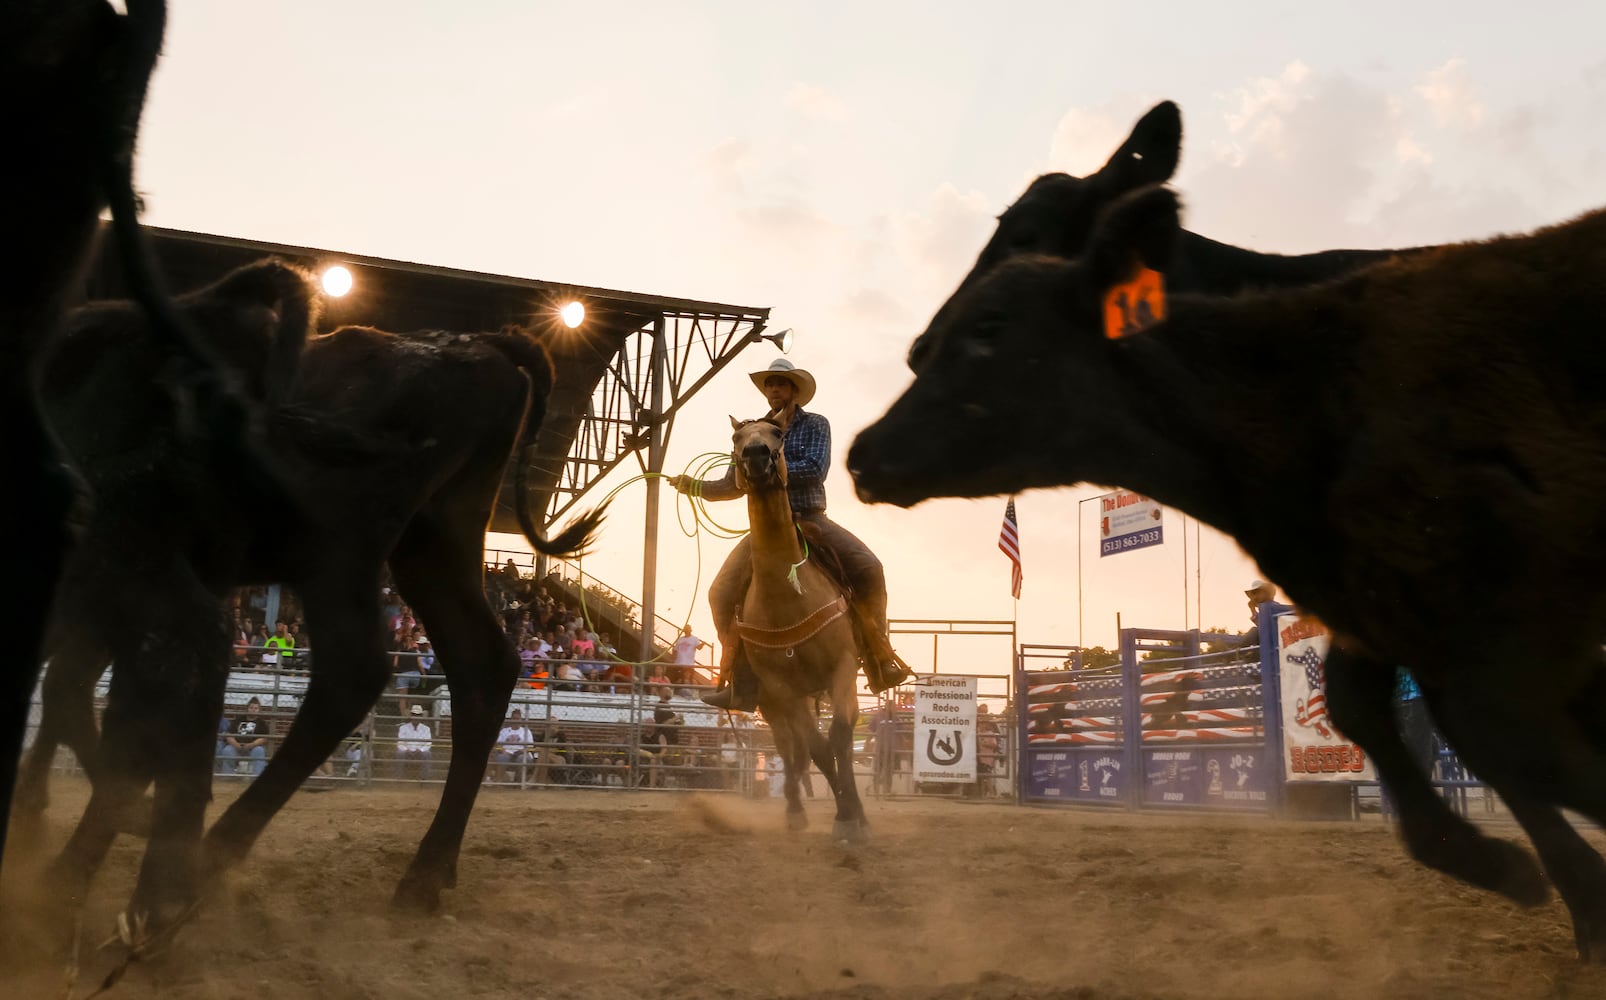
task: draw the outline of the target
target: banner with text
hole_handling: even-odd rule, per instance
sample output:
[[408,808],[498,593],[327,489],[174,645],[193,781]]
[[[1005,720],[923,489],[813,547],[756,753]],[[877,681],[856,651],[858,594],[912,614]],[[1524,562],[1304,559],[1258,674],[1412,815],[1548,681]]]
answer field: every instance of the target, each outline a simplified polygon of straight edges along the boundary
[[1286,780],[1292,782],[1327,781],[1376,781],[1374,767],[1363,751],[1335,729],[1326,711],[1324,665],[1329,643],[1327,632],[1316,622],[1290,613],[1277,616],[1275,624],[1281,694]]
[[1162,543],[1162,506],[1151,498],[1129,491],[1118,491],[1100,496],[1100,557],[1136,550]]
[[931,675],[915,685],[914,778],[916,782],[970,783],[977,780],[975,736],[977,679],[973,677]]

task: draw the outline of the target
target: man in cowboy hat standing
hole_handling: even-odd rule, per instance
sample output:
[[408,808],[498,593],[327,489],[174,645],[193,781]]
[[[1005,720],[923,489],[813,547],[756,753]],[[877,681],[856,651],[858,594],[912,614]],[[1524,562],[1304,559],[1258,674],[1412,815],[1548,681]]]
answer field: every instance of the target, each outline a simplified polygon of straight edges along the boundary
[[[878,693],[904,681],[911,673],[890,646],[886,614],[887,594],[881,561],[857,537],[825,516],[826,498],[824,483],[830,464],[830,424],[824,416],[802,409],[815,395],[816,385],[813,375],[781,357],[764,370],[749,375],[769,402],[772,415],[788,423],[784,443],[788,493],[793,515],[807,534],[837,555],[853,595],[853,610],[870,688]],[[702,698],[713,707],[749,711],[756,708],[759,685],[755,674],[737,654],[738,642],[733,626],[736,608],[745,595],[753,572],[745,536],[731,553],[709,588],[709,599],[721,645],[721,671],[727,685]],[[671,486],[683,493],[697,493],[710,501],[739,498],[732,467],[723,479],[710,481],[681,476],[670,477]]]

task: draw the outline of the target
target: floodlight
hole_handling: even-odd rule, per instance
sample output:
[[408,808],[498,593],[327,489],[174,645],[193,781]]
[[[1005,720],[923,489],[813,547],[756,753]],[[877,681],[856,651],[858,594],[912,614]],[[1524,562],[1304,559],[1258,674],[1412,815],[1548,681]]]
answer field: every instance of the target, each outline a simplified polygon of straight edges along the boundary
[[331,297],[342,297],[350,291],[353,285],[353,276],[345,266],[335,265],[326,269],[323,273],[321,282],[324,292]]

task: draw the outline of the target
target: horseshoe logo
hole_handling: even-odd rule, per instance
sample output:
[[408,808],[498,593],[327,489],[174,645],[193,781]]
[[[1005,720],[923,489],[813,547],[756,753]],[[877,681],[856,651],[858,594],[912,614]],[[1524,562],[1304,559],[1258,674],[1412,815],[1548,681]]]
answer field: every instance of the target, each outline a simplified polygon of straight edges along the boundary
[[933,729],[928,732],[927,757],[932,763],[944,766],[958,762],[963,755],[962,742],[963,730],[953,730],[950,739],[938,739],[938,732]]

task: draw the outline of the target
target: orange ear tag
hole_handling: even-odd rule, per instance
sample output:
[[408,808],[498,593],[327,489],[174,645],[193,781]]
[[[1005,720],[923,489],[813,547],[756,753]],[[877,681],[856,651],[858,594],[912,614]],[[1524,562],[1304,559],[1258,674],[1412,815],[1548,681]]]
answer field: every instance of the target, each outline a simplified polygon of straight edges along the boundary
[[1132,280],[1112,287],[1105,296],[1104,308],[1105,336],[1114,339],[1137,332],[1164,319],[1166,306],[1163,274],[1152,269],[1140,268]]

